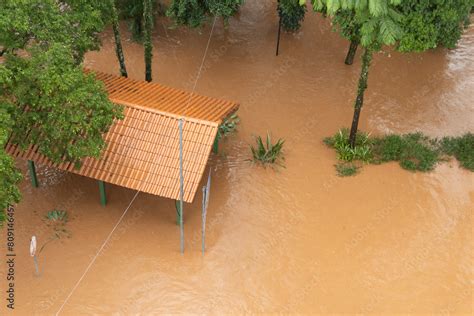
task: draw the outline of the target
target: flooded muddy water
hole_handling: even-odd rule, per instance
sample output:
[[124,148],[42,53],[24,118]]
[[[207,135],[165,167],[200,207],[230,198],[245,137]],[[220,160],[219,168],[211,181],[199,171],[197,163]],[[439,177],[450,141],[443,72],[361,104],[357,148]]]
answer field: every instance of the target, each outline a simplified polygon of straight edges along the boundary
[[[336,155],[322,143],[322,138],[350,124],[360,61],[349,67],[343,63],[348,43],[332,32],[328,20],[309,13],[300,32],[282,35],[279,57],[275,57],[277,19],[273,1],[248,1],[227,29],[217,21],[204,68],[196,89],[197,93],[241,102],[239,132],[222,142],[219,155],[212,155],[210,162],[213,178],[207,225],[207,252],[201,256],[201,197],[185,208],[185,254],[179,254],[179,228],[175,225],[174,201],[143,194],[139,195],[111,239],[62,310],[63,315],[96,314],[168,314],[321,313],[429,314],[434,313],[473,314],[473,229],[474,175],[453,161],[441,164],[433,172],[425,174],[405,171],[394,163],[367,166],[355,177],[337,178],[334,168]],[[97,182],[38,165],[40,188],[32,189],[27,176],[22,185],[23,200],[16,208],[16,315],[53,314],[57,312],[136,192],[109,185],[107,207],[100,207]],[[439,49],[421,54],[379,53],[374,59],[361,120],[361,128],[372,133],[423,131],[432,136],[457,135],[474,129],[474,30],[471,26],[456,50]],[[192,89],[210,31],[210,25],[200,30],[170,29],[158,18],[154,38],[153,81],[180,88]],[[247,162],[254,135],[263,135],[268,131],[285,139],[285,168],[265,169]],[[89,53],[86,58],[86,67],[118,74],[112,34],[108,30],[104,33],[102,51]],[[130,78],[144,78],[143,47],[130,41],[124,24],[123,31],[125,57]],[[59,239],[43,219],[47,211],[54,208],[67,209],[71,217]],[[35,276],[33,262],[28,253],[29,237],[37,235],[40,247],[49,240],[39,255],[40,277]],[[1,264],[1,289],[4,294],[6,266]],[[17,161],[26,174],[25,161]]]

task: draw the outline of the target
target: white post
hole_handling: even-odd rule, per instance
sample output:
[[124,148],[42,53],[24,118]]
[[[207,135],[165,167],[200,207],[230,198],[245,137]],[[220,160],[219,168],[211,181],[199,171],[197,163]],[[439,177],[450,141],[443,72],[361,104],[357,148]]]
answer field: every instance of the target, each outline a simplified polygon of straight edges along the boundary
[[180,180],[180,235],[180,249],[181,253],[184,253],[184,229],[183,224],[184,210],[183,206],[184,192],[184,186],[183,163],[183,119],[180,119],[179,122],[179,164],[180,172],[179,170]]
[[34,263],[35,265],[36,275],[39,276],[39,268],[36,255],[36,248],[37,246],[36,237],[34,236],[31,237],[30,246],[30,254],[33,258]]

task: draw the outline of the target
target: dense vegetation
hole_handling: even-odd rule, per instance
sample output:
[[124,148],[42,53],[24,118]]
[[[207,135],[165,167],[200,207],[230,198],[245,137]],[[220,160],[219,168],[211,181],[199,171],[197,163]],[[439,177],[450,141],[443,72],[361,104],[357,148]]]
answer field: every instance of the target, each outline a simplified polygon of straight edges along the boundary
[[442,46],[449,48],[455,48],[458,41],[464,29],[468,26],[471,9],[473,5],[473,0],[456,0],[434,1],[404,0],[400,6],[400,11],[402,15],[401,23],[403,30],[403,36],[401,37],[398,49],[403,52],[417,51],[420,52],[425,50]]
[[178,26],[198,27],[203,25],[210,16],[223,18],[224,22],[227,24],[229,19],[236,14],[243,3],[243,0],[210,0],[206,1],[202,0],[173,0],[166,13],[174,22]]
[[361,132],[357,135],[355,148],[350,146],[348,140],[348,129],[341,129],[334,136],[324,139],[325,144],[336,150],[340,163],[335,167],[339,174],[344,176],[355,174],[359,166],[358,162],[378,164],[386,162],[395,161],[399,162],[400,166],[407,170],[424,172],[433,170],[438,162],[448,159],[449,156],[454,156],[459,162],[461,166],[469,170],[474,171],[474,134],[470,133],[457,137],[445,137],[441,139],[432,139],[420,133],[412,133],[401,135],[392,134],[379,137],[371,137],[367,134]]
[[281,20],[281,24],[286,31],[295,31],[300,29],[302,23],[306,12],[306,4],[301,5],[299,0],[279,0],[277,8],[279,16]]
[[349,146],[355,147],[359,120],[364,100],[364,95],[368,85],[368,77],[373,53],[380,50],[385,46],[392,46],[403,52],[421,51],[441,45],[452,48],[456,45],[463,28],[468,24],[472,4],[472,0],[430,1],[408,0],[370,0],[366,1],[346,0],[313,0],[313,7],[315,11],[331,16],[333,24],[341,36],[351,41],[350,49],[346,58],[346,64],[351,64],[356,50],[359,43],[364,49],[361,59],[361,67],[354,107],[354,112],[349,137]]

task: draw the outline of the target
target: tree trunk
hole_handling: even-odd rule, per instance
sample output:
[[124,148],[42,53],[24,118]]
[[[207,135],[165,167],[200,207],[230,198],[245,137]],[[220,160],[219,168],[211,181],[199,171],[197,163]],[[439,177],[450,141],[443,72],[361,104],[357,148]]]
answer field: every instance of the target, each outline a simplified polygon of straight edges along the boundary
[[360,75],[358,85],[357,95],[354,108],[354,113],[351,128],[349,139],[349,143],[352,148],[355,148],[356,137],[358,126],[361,109],[363,105],[364,94],[367,87],[368,75],[370,65],[372,57],[372,52],[370,48],[365,48],[362,57],[362,62]]
[[349,49],[345,60],[345,64],[348,65],[352,65],[359,43],[358,42],[353,40],[354,41],[351,41]]
[[151,0],[144,0],[144,15],[143,19],[144,23],[144,39],[145,61],[145,79],[148,83],[152,81],[152,52],[153,48],[151,40],[151,35],[153,27],[152,6]]
[[129,77],[128,76],[126,69],[124,56],[122,46],[120,33],[119,26],[118,17],[115,5],[114,0],[110,0],[110,4],[112,15],[112,19],[113,29],[116,47],[116,54],[119,62],[120,68],[120,72],[121,76],[125,77]]

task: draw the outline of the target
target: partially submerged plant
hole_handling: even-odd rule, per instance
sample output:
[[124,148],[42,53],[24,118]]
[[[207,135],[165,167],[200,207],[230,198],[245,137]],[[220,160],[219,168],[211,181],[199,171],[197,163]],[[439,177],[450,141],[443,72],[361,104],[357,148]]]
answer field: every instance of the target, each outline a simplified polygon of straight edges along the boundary
[[350,162],[354,160],[360,160],[365,162],[369,162],[372,157],[371,145],[370,141],[369,134],[361,132],[358,133],[356,137],[356,144],[354,148],[351,147],[349,143],[349,131],[346,127],[338,131],[334,136],[325,138],[324,143],[330,147],[335,148],[338,154],[338,159],[343,161]]
[[54,210],[49,211],[46,216],[46,218],[50,221],[57,223],[59,222],[66,223],[68,220],[68,215],[66,211],[62,210],[58,210],[54,209]]
[[389,135],[374,139],[373,143],[374,163],[378,163],[392,161],[398,161],[401,167],[408,170],[417,171],[428,171],[433,170],[435,166],[440,160],[440,154],[439,145],[437,141],[429,138],[421,133],[409,133],[411,134],[399,135]]
[[444,137],[441,141],[441,149],[445,154],[454,156],[459,161],[461,166],[471,171],[474,171],[474,133],[468,133],[464,135],[459,137]]
[[67,211],[63,210],[53,209],[55,210],[48,211],[47,215],[45,217],[48,222],[48,226],[52,227],[54,231],[53,233],[53,237],[50,238],[50,241],[57,239],[59,239],[64,236],[69,238],[71,235],[69,231],[65,228],[65,226],[68,221],[68,215]]
[[265,165],[269,163],[272,164],[276,163],[281,165],[281,161],[284,160],[282,151],[284,142],[286,142],[282,139],[279,139],[274,145],[271,140],[270,134],[267,133],[266,142],[263,141],[261,136],[256,137],[256,147],[251,145],[251,150],[254,162],[259,162]]
[[427,172],[433,170],[437,163],[441,161],[446,160],[446,156],[454,156],[460,163],[461,167],[474,171],[474,133],[468,133],[458,137],[445,137],[440,140],[431,138],[419,132],[400,135],[393,134],[377,137],[371,137],[367,134],[358,132],[354,149],[349,144],[349,133],[348,129],[341,129],[334,136],[325,138],[324,143],[337,151],[340,164],[336,165],[336,169],[339,175],[351,175],[356,173],[358,167],[352,167],[347,163],[355,161],[369,162],[375,164],[392,161],[398,161],[401,167],[407,170]]
[[219,125],[217,137],[220,139],[223,137],[227,136],[235,132],[240,121],[240,119],[236,113],[235,113],[223,120],[222,124],[220,125]]
[[353,163],[342,162],[335,165],[338,176],[343,177],[356,175],[360,167],[355,165],[354,163]]

